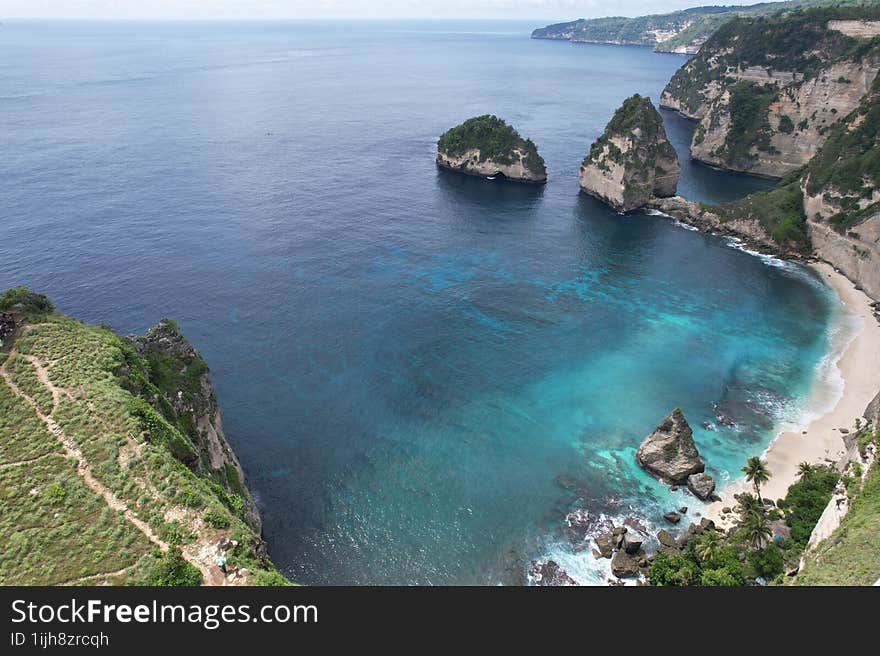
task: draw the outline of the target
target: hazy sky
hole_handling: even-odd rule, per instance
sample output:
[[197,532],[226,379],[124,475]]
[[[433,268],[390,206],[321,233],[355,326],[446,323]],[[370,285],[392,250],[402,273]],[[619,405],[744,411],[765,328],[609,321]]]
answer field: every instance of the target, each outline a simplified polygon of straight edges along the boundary
[[484,18],[540,18],[564,20],[580,17],[658,13],[704,4],[750,4],[758,0],[623,0],[0,0],[0,18],[32,17],[77,18],[140,18],[163,19],[204,18],[382,18],[393,17]]

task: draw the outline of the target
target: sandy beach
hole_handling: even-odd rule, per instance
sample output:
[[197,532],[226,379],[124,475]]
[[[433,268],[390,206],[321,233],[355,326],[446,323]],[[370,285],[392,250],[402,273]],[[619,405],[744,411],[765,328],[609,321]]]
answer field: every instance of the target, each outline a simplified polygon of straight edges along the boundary
[[[805,461],[812,464],[840,459],[844,451],[843,435],[839,429],[854,430],[856,418],[862,417],[866,407],[880,389],[880,326],[874,317],[870,305],[871,299],[862,292],[855,289],[854,284],[826,263],[812,265],[834,289],[848,313],[853,314],[861,319],[861,328],[846,347],[836,365],[844,381],[843,394],[832,410],[814,420],[804,429],[780,434],[773,442],[763,456],[772,475],[771,480],[762,487],[762,496],[774,500],[784,497],[789,486],[796,480],[798,464]],[[722,515],[722,508],[736,506],[733,495],[747,489],[752,490],[751,485],[743,479],[737,479],[719,491],[722,500],[708,505],[704,514],[727,528],[731,524],[736,514]]]

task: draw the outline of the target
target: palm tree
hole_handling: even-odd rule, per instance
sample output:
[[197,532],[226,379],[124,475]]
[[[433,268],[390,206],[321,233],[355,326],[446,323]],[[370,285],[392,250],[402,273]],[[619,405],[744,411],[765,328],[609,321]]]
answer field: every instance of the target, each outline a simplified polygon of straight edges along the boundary
[[799,478],[803,479],[809,475],[814,471],[814,467],[810,464],[806,462],[801,462],[798,466],[798,474]]
[[772,536],[772,529],[766,518],[762,512],[750,512],[744,519],[743,523],[740,526],[740,533],[744,539],[756,549],[761,549],[764,545]]
[[736,510],[740,517],[740,523],[745,522],[747,517],[751,514],[756,513],[763,513],[765,509],[763,502],[758,498],[751,494],[747,493],[743,493],[738,496]]
[[758,500],[762,499],[760,490],[760,486],[768,481],[771,475],[769,471],[759,457],[749,457],[746,465],[740,469],[746,474],[746,479],[754,484]]
[[703,533],[699,538],[696,545],[696,555],[704,562],[712,560],[719,551],[721,544],[717,531],[711,530]]

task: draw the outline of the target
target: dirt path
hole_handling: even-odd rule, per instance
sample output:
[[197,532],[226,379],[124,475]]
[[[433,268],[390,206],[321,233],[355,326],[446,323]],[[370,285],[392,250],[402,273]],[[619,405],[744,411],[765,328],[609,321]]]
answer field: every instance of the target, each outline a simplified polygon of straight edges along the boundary
[[[90,466],[76,442],[69,437],[52,417],[41,412],[36,401],[18,387],[6,369],[6,361],[0,367],[0,375],[13,392],[27,402],[39,418],[62,445],[66,455],[77,459],[77,471],[87,486],[102,497],[107,505],[113,510],[122,512],[127,521],[133,525],[153,543],[163,551],[168,551],[169,545],[159,538],[148,524],[137,517],[113,492],[94,477]],[[21,355],[33,365],[42,384],[51,392],[53,400],[53,412],[57,409],[60,397],[63,392],[52,383],[45,368],[35,356]],[[225,577],[215,575],[214,568],[184,550],[183,557],[200,571],[206,585],[225,585]],[[18,354],[14,346],[9,353],[9,359]]]
[[116,571],[110,572],[100,573],[56,584],[59,586],[74,586],[78,585],[99,579],[117,576],[122,576],[131,567],[127,567]]
[[49,452],[30,458],[18,461],[0,464],[0,470],[14,467],[35,462],[43,458],[54,455],[58,455],[56,451],[49,451]]

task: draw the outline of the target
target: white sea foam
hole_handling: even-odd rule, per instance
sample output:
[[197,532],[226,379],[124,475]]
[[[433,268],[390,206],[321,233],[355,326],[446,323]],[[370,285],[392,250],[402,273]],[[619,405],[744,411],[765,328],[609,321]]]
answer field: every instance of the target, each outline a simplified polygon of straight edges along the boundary
[[815,420],[833,410],[843,396],[845,381],[838,364],[846,350],[861,330],[862,319],[850,312],[839,302],[827,331],[829,349],[816,366],[810,393],[798,406],[790,408],[787,417],[782,417],[777,425],[776,434],[764,454],[776,440],[784,433],[804,430]]

